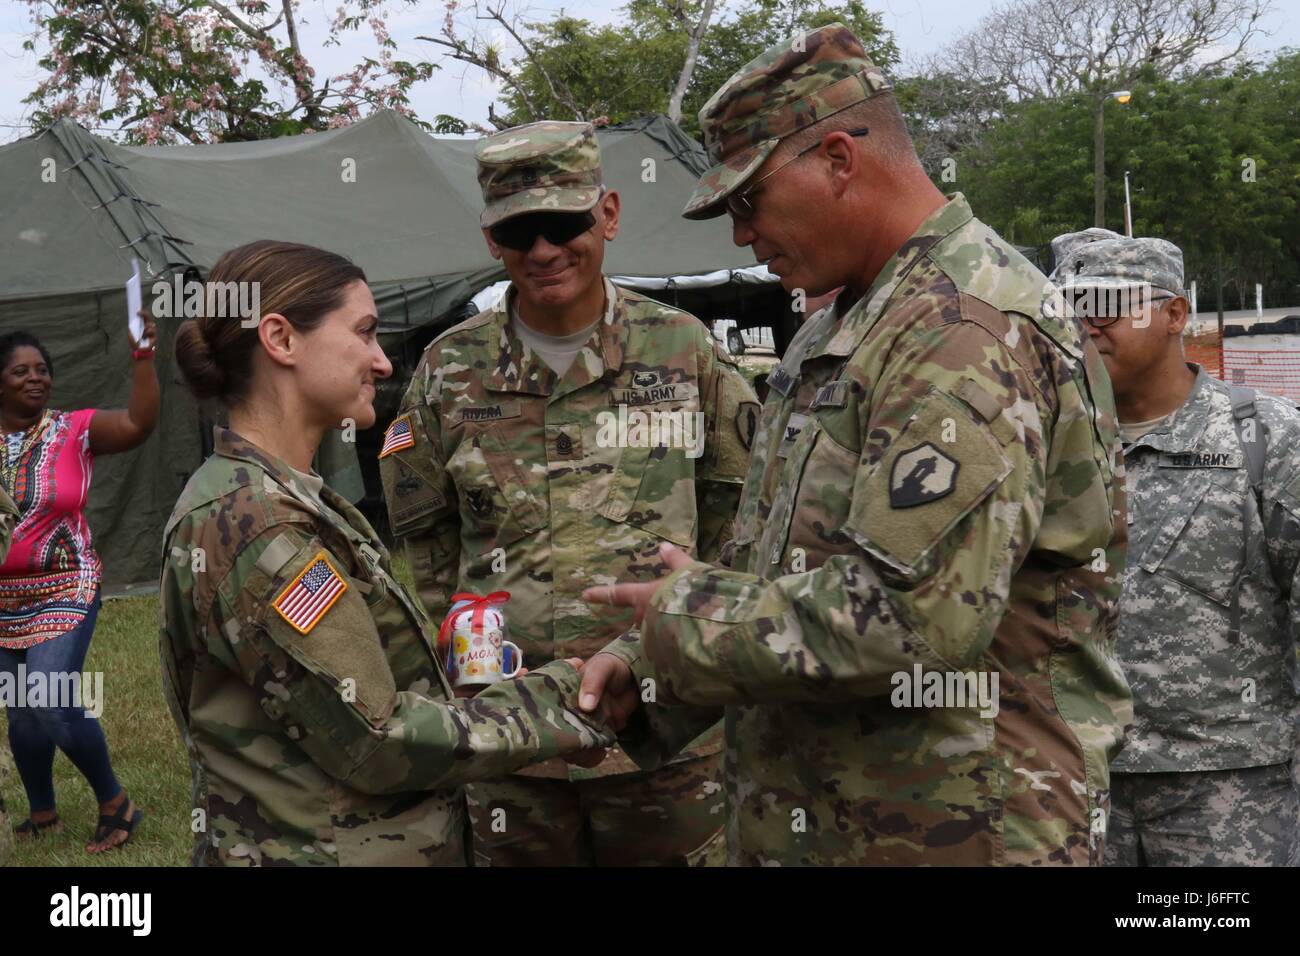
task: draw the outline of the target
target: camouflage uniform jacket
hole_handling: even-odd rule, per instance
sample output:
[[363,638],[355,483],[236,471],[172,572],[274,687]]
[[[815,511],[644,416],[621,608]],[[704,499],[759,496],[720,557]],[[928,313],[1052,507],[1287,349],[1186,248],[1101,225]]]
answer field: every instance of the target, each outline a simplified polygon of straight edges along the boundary
[[[528,667],[563,656],[589,657],[634,624],[630,608],[593,608],[580,598],[584,588],[625,578],[652,579],[666,572],[656,550],[665,539],[713,564],[729,539],[759,408],[751,388],[698,319],[607,283],[607,313],[562,379],[512,331],[508,303],[514,287],[496,305],[437,337],[427,348],[408,388],[397,422],[410,421],[413,443],[380,459],[394,533],[404,538],[421,600],[435,618],[446,612],[455,591],[508,591],[512,596],[505,606],[510,638],[520,645]],[[677,412],[702,423],[703,455],[693,458],[681,447],[649,447],[648,441],[618,448],[617,425],[624,411],[630,424],[641,413]],[[554,762],[525,771],[530,775],[584,779],[639,769],[617,750],[593,771]],[[687,749],[683,759],[721,750],[721,726]]]
[[[327,486],[314,498],[283,464],[228,430],[217,429],[216,450],[188,482],[166,527],[160,606],[164,690],[190,756],[198,827],[194,862],[221,865],[460,865],[466,861],[466,808],[460,784],[508,773],[529,762],[613,740],[578,717],[574,699],[580,677],[562,661],[490,688],[471,700],[455,700],[430,649],[434,634],[424,614],[391,575],[388,554],[361,514]],[[312,623],[287,603],[306,575],[347,586]]]
[[[1112,769],[1127,772],[1223,770],[1283,763],[1293,758],[1300,705],[1293,678],[1300,610],[1295,603],[1300,565],[1300,411],[1280,398],[1257,393],[1253,437],[1247,432],[1239,439],[1227,386],[1193,365],[1196,375],[1194,388],[1174,419],[1124,448],[1131,549],[1123,590],[1118,655],[1133,690],[1136,721],[1131,738]],[[1252,493],[1241,440],[1252,439],[1266,443],[1262,512]],[[1230,622],[1234,585],[1240,580],[1240,627],[1235,634]]]
[[[1117,433],[1109,381],[1098,354],[1034,268],[973,215],[959,193],[920,225],[855,305],[825,309],[802,327],[770,384],[735,529],[734,571],[693,566],[674,573],[651,601],[638,641],[620,641],[610,648],[655,682],[657,701],[620,737],[631,756],[651,767],[690,728],[692,710],[663,704],[726,705],[727,854],[732,864],[1097,864],[1102,859],[1109,766],[1131,714],[1131,700],[1113,652],[1124,547]],[[986,718],[960,673],[999,681],[996,714]],[[953,683],[946,699],[923,691],[942,675]]]

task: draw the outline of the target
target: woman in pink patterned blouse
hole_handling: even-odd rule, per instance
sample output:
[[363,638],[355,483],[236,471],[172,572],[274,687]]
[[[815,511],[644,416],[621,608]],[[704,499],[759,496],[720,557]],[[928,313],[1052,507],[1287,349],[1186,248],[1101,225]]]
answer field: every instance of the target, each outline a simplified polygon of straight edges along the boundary
[[[59,675],[81,674],[99,608],[100,564],[84,514],[95,456],[132,450],[147,439],[158,418],[159,386],[153,363],[154,326],[146,317],[144,343],[133,351],[133,386],[127,409],[60,411],[48,409],[54,370],[50,355],[35,337],[21,331],[0,336],[0,426],[5,442],[0,451],[0,477],[20,512],[9,553],[0,569],[0,668],[28,688],[41,673],[51,691],[60,686]],[[130,800],[113,773],[105,738],[97,719],[72,700],[47,700],[45,706],[29,706],[24,694],[20,706],[8,708],[9,743],[29,800],[30,818],[14,831],[19,838],[35,838],[62,829],[55,805],[52,767],[56,748],[61,749],[88,780],[100,805],[99,825],[85,848],[94,854],[125,843],[143,815]]]

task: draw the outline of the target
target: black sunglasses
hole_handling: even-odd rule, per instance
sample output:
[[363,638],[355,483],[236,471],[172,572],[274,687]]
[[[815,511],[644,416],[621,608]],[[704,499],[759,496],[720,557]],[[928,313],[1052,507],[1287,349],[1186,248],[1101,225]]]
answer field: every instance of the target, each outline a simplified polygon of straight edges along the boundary
[[516,251],[525,252],[531,249],[539,235],[555,246],[566,244],[591,229],[596,221],[592,213],[588,211],[579,213],[543,212],[522,215],[497,224],[489,228],[489,234],[497,245]]

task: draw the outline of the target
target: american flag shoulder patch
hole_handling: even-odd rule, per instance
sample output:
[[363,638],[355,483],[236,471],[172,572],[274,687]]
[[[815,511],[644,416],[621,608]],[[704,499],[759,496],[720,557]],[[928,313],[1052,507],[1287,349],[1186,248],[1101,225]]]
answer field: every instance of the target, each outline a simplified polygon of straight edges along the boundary
[[348,584],[330,563],[326,553],[323,549],[280,594],[273,603],[275,610],[301,634],[308,634],[338,599],[348,589]]
[[394,452],[414,446],[415,440],[412,428],[411,414],[407,413],[395,419],[385,432],[383,443],[378,456],[381,459]]

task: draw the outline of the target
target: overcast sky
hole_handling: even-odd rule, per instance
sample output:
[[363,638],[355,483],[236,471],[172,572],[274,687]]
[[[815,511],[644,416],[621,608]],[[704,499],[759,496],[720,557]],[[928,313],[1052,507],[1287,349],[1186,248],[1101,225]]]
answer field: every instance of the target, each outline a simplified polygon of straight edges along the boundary
[[[993,0],[880,0],[871,4],[883,13],[886,26],[892,30],[905,62],[935,52],[951,39],[975,25],[994,5]],[[0,0],[0,144],[25,135],[23,98],[34,88],[41,75],[34,56],[23,51],[20,43],[32,31],[28,4],[15,0]],[[429,120],[441,112],[473,121],[486,122],[487,106],[497,92],[482,72],[451,60],[442,60],[444,68],[412,92],[412,104],[422,118]],[[352,35],[341,47],[321,48],[328,18],[337,6],[337,0],[304,0],[299,8],[306,23],[300,31],[301,42],[319,76],[340,73],[351,69],[361,57],[374,53],[374,44],[368,33]],[[419,34],[436,35],[445,7],[442,0],[423,0],[416,6],[406,8],[389,20],[390,33],[399,45],[398,58],[417,60],[438,56],[436,47],[413,38]],[[578,4],[543,2],[530,4],[530,19],[545,20],[563,8],[595,23],[614,21],[625,0],[595,0]],[[1282,11],[1295,8],[1295,0],[1276,0],[1276,10],[1265,24],[1273,35],[1257,45],[1259,53],[1285,46],[1300,46],[1300,17],[1284,15]]]

